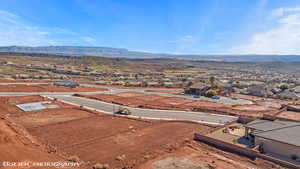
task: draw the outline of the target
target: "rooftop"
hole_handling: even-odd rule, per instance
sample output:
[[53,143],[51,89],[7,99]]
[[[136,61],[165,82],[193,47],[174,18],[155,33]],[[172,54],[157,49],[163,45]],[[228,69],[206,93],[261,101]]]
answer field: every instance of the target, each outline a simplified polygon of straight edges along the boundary
[[266,120],[256,120],[252,122],[251,122],[246,125],[245,126],[249,128],[256,129],[256,131],[252,134],[259,137],[263,137],[263,138],[281,142],[293,145],[298,146],[300,147],[300,124],[299,122],[295,122],[279,120],[272,121]]
[[276,129],[280,129],[280,128],[292,126],[296,125],[300,125],[300,123],[296,122],[287,121],[279,120],[272,121],[268,120],[263,120],[257,119],[259,120],[255,120],[245,125],[245,127],[246,127],[260,131],[268,131]]

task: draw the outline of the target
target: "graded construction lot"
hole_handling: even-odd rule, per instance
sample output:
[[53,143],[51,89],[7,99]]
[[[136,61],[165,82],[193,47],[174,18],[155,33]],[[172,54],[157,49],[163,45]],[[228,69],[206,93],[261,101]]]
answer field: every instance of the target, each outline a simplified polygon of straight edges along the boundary
[[0,92],[95,92],[106,91],[107,89],[98,88],[88,87],[80,87],[72,88],[61,86],[57,86],[50,84],[33,84],[27,83],[29,84],[8,84],[10,85],[4,84],[0,85]]
[[[38,145],[35,140],[31,139],[28,135],[24,134],[21,134],[19,130],[17,130],[15,126],[14,128],[11,123],[6,120],[0,118],[0,168],[8,169],[17,168],[21,168],[36,169],[41,167],[32,167],[34,166],[26,167],[6,167],[2,166],[3,161],[4,162],[46,162],[44,161],[49,162],[64,161],[64,159],[58,155],[50,154],[44,151],[41,147],[42,146],[36,146]],[[50,168],[54,169],[56,167],[48,167],[44,166],[43,168],[47,168],[46,169]]]
[[[14,117],[31,114],[32,113],[36,113],[35,111],[29,112],[24,113],[21,109],[17,108],[16,105],[21,104],[30,103],[35,102],[48,101],[48,99],[44,97],[38,96],[11,96],[5,97],[1,96],[0,99],[0,108],[1,110],[0,115],[3,114],[10,114],[10,116]],[[63,108],[70,107],[75,107],[63,103],[61,102],[53,101],[53,105],[54,104],[60,108],[65,107]]]
[[124,118],[122,117],[116,117],[108,115],[99,115],[95,116],[73,120],[57,123],[40,126],[38,127],[28,128],[29,132],[37,136],[44,141],[50,142],[51,144],[60,148],[65,148],[74,146],[86,143],[95,141],[99,139],[115,135],[119,133],[130,131],[130,129],[138,129],[146,127],[151,125],[151,123],[138,120]]
[[257,159],[254,161],[238,155],[224,152],[212,147],[192,141],[187,141],[186,145],[173,152],[165,154],[156,158],[152,159],[142,165],[137,169],[198,169],[266,169],[275,168],[280,169],[281,167],[263,160]]
[[[166,110],[162,110],[138,108],[126,107],[126,108],[130,110],[131,114],[130,117],[141,118],[151,119],[172,120],[179,120],[194,121],[198,123],[202,123],[214,125],[222,125],[226,122],[228,122],[233,121],[237,119],[237,117],[231,116],[227,116],[208,113],[198,112],[184,111]],[[84,106],[97,111],[102,112],[109,114],[113,114],[117,111],[119,107],[125,107],[123,106],[119,106],[115,104],[108,103],[101,101],[93,99],[90,99],[82,97],[70,96],[65,96],[58,95],[54,96],[51,97],[53,97],[66,102]]]
[[275,110],[275,108],[264,105],[256,105],[252,104],[248,105],[224,105],[224,104],[207,101],[198,100],[179,97],[163,96],[155,94],[146,94],[138,92],[120,92],[122,93],[108,94],[75,94],[75,96],[83,97],[102,101],[130,107],[151,109],[172,110],[178,110],[191,111],[212,113],[236,116],[243,116],[262,117],[264,113]]
[[14,121],[15,121],[20,124],[27,128],[31,128],[56,123],[60,123],[66,121],[74,120],[93,116],[93,114],[79,109],[80,108],[61,108],[59,109],[47,109],[40,112],[26,113],[25,115],[21,115],[16,117],[13,117]]
[[104,94],[86,95],[78,94],[75,96],[79,96],[94,99],[116,104],[128,106],[133,107],[145,108],[158,109],[181,110],[191,110],[198,105],[209,107],[217,108],[220,107],[229,107],[222,104],[212,102],[189,99],[178,97],[174,97],[164,96],[153,94],[147,94],[136,92],[120,92],[122,93],[110,94]]
[[160,93],[175,94],[179,94],[184,92],[184,90],[182,89],[171,89],[167,90],[161,89],[149,89],[144,91],[149,92],[155,92]]
[[[91,162],[92,163],[107,163],[115,168],[121,168],[125,164],[132,167],[137,166],[144,162],[147,155],[155,157],[176,148],[176,146],[181,146],[186,138],[191,139],[194,132],[206,130],[208,127],[203,125],[181,122],[151,122],[122,118],[118,118],[106,116],[98,117],[79,120],[53,125],[45,126],[37,128],[28,129],[31,134],[52,145],[57,147],[64,152],[70,155],[78,155],[82,160]],[[166,133],[173,133],[167,136]],[[117,159],[120,157],[124,159]]]
[[[210,127],[196,123],[182,122],[174,122],[133,119],[99,113],[64,104],[57,101],[53,101],[60,107],[28,112],[23,112],[17,108],[13,108],[16,104],[20,104],[47,100],[46,98],[38,96],[20,96],[18,97],[1,97],[2,105],[7,110],[1,114],[6,117],[10,113],[10,119],[19,125],[23,126],[26,131],[40,142],[45,145],[52,147],[52,151],[62,154],[66,157],[76,155],[83,161],[88,162],[92,162],[86,165],[98,163],[106,163],[115,168],[120,168],[125,165],[132,166],[137,166],[145,161],[144,155],[150,155],[155,157],[169,150],[171,145],[178,146],[183,143],[186,138],[192,139],[193,133],[208,129]],[[118,160],[118,156],[121,156],[125,159]],[[167,137],[166,133],[173,133]]]
[[[197,99],[185,97],[181,97],[181,95],[166,95],[157,93],[153,94],[145,93],[141,91],[139,92],[134,92],[128,91],[124,92],[116,91],[111,94],[76,94],[73,96],[78,96],[82,98],[87,98],[97,100],[122,106],[126,106],[134,108],[150,109],[157,110],[174,110],[174,112],[179,111],[186,111],[201,112],[234,116],[242,117],[257,118],[261,118],[265,116],[272,116],[288,120],[294,120],[298,121],[300,120],[297,115],[297,113],[291,112],[282,113],[277,115],[276,112],[281,111],[283,105],[287,104],[288,101],[276,99],[268,99],[260,97],[238,94],[234,94],[234,96],[242,98],[252,103],[253,104],[243,104],[231,105],[225,104],[209,101],[205,101]],[[80,102],[76,103],[80,105]]]
[[[95,163],[108,164],[111,169],[152,169],[154,162],[156,169],[160,168],[169,169],[165,166],[181,163],[181,160],[172,159],[170,165],[168,161],[156,165],[156,160],[166,157],[172,157],[188,158],[195,161],[192,164],[184,162],[184,165],[203,165],[209,168],[240,168],[265,168],[266,162],[262,162],[252,161],[246,158],[223,152],[203,144],[193,141],[194,133],[204,133],[213,127],[197,123],[180,121],[167,121],[135,119],[119,116],[109,115],[89,110],[52,100],[53,104],[58,106],[36,111],[25,112],[13,107],[17,104],[29,103],[40,101],[51,101],[44,97],[36,96],[20,96],[16,97],[1,97],[1,106],[7,109],[1,115],[0,124],[0,159],[15,160],[24,160],[63,161],[72,156],[78,157],[82,168],[91,169]],[[11,125],[1,125],[9,122],[8,120],[17,127],[10,129]]]

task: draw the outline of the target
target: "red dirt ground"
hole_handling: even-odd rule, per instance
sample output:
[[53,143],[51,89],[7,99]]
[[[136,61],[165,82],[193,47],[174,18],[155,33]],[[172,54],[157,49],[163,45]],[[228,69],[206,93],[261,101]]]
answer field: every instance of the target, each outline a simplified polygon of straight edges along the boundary
[[[195,131],[200,132],[206,130],[208,127],[198,124],[187,123],[181,122],[161,122],[163,123],[154,124],[150,126],[146,126],[132,130],[128,130],[128,126],[126,127],[128,131],[120,132],[114,132],[115,130],[119,130],[119,124],[113,124],[110,129],[106,130],[111,134],[94,140],[84,142],[76,145],[63,148],[63,150],[71,154],[77,154],[83,159],[87,161],[105,163],[109,164],[115,168],[121,168],[125,165],[135,168],[147,160],[144,156],[150,156],[153,158],[165,153],[171,152],[182,146],[186,138],[191,139]],[[118,160],[117,156],[125,156],[124,160]],[[167,135],[165,133],[173,133]]]
[[233,106],[234,111],[235,110],[248,111],[256,111],[260,112],[264,111],[268,111],[275,110],[266,106],[254,105],[236,105],[238,106]]
[[183,92],[185,90],[181,89],[168,90],[156,89],[149,89],[145,91],[149,92],[153,92],[164,93],[175,94],[179,94]]
[[54,169],[56,167],[32,167],[34,166],[28,167],[6,167],[2,166],[2,162],[37,162],[50,162],[65,161],[62,157],[52,154],[46,152],[40,147],[35,144],[33,144],[31,140],[27,137],[24,135],[20,134],[20,132],[16,132],[16,128],[12,128],[10,123],[9,123],[5,120],[1,119],[0,122],[0,168],[6,169],[25,168],[31,169],[44,168],[48,169],[50,168]]
[[286,119],[294,120],[296,121],[300,121],[300,113],[298,112],[286,111],[284,111],[276,115],[277,118]]
[[13,117],[12,119],[19,124],[20,124],[27,128],[31,128],[46,125],[54,124],[63,122],[73,120],[90,117],[94,116],[94,114],[88,112],[83,110],[72,108],[57,108],[53,109],[48,109],[39,111],[35,111],[30,113],[26,113],[22,115],[17,117]]
[[3,78],[0,78],[0,83],[12,83],[17,82],[15,80]]
[[77,94],[76,96],[86,97],[89,98],[117,104],[129,106],[133,107],[163,109],[179,110],[181,109],[188,110],[192,110],[193,108],[202,107],[210,107],[214,108],[227,107],[222,104],[212,102],[204,101],[200,101],[189,99],[184,98],[172,97],[163,96],[152,94],[145,94],[137,92],[121,92],[123,93],[111,94],[103,94],[87,95]]
[[[105,86],[113,88],[124,89],[139,89],[152,90],[156,90],[167,89],[182,90],[182,88],[177,88],[161,87],[157,86],[159,87],[140,87],[130,86],[114,85],[98,85],[101,86]],[[91,83],[94,84],[96,83]]]
[[131,131],[130,127],[131,128],[137,129],[146,127],[152,124],[149,122],[136,120],[106,115],[102,115],[100,116],[96,116],[74,120],[69,121],[61,123],[56,123],[33,128],[28,128],[28,131],[34,135],[39,137],[41,140],[49,142],[53,145],[60,148],[71,147],[78,144],[83,144],[87,142],[92,142],[96,140],[114,135],[125,132]]
[[[39,96],[10,96],[8,97],[0,96],[0,108],[2,111],[1,110],[0,115],[3,114],[8,114],[8,113],[12,116],[20,116],[25,114],[26,113],[15,106],[18,104],[23,104],[27,103],[45,101],[50,101],[47,98]],[[67,105],[63,103],[55,101],[51,101],[55,104],[60,107],[75,107],[73,106]],[[31,112],[27,112],[26,114],[34,113],[37,111],[33,111]]]
[[280,167],[271,163],[258,159],[255,161],[250,160],[245,157],[239,156],[231,153],[227,153],[206,145],[192,141],[192,142],[174,152],[167,154],[151,160],[145,163],[138,168],[141,169],[162,169],[157,166],[157,162],[167,158],[174,158],[187,160],[191,161],[195,163],[208,164],[207,168],[222,169],[245,169],[254,168],[252,169],[258,168],[263,169],[276,168],[280,169]]
[[[187,153],[195,153],[198,155],[190,157],[199,160],[205,160],[218,165],[222,168],[237,165],[234,161],[238,161],[239,165],[248,165],[252,166],[250,161],[245,158],[225,153],[208,146],[197,143],[192,141],[194,133],[204,133],[212,127],[196,123],[188,122],[144,120],[103,114],[76,108],[60,103],[61,108],[44,110],[23,114],[16,113],[9,101],[11,98],[14,102],[23,103],[42,100],[45,98],[34,96],[20,97],[5,97],[1,98],[3,102],[2,106],[5,108],[10,107],[6,112],[0,114],[4,115],[8,113],[17,115],[9,118],[19,125],[25,125],[23,132],[13,133],[17,129],[9,130],[2,124],[0,118],[0,159],[15,160],[26,160],[33,161],[37,160],[48,161],[53,161],[62,160],[69,156],[76,155],[86,164],[82,165],[89,168],[96,163],[109,164],[112,169],[119,169],[125,167],[128,169],[149,169],[143,165],[145,162],[175,153],[178,154],[185,148],[193,148],[188,150]],[[253,166],[264,166],[253,162]],[[217,157],[208,153],[217,153]],[[228,159],[224,160],[224,153]],[[193,144],[199,145],[196,148]],[[51,150],[52,154],[47,153]]]
[[31,85],[19,84],[12,84],[10,85],[0,85],[0,92],[93,92],[102,91],[106,91],[107,89],[98,88],[86,87],[82,87],[72,88],[61,86],[56,86],[49,84],[38,84],[40,85],[35,84]]

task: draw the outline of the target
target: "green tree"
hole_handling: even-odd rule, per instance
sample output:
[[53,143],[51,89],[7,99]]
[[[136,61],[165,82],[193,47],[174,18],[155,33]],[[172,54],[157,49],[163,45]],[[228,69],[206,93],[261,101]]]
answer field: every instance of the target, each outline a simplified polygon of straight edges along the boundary
[[189,81],[186,86],[187,87],[189,87],[193,85],[193,82]]
[[209,79],[209,81],[212,89],[213,87],[214,89],[215,83],[215,77],[213,76],[212,75]]
[[217,95],[217,91],[215,90],[209,90],[206,92],[206,96],[209,97],[216,96]]
[[279,88],[282,90],[280,91],[284,91],[288,89],[288,86],[285,84],[281,85]]

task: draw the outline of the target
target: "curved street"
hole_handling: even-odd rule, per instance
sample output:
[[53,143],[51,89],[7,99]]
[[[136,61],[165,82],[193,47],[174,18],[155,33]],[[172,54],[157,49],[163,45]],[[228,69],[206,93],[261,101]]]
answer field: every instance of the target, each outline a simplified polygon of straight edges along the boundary
[[48,95],[48,97],[55,98],[59,100],[64,102],[69,103],[87,108],[101,112],[112,114],[121,107],[123,108],[127,108],[133,113],[127,117],[142,118],[150,119],[171,120],[183,120],[214,125],[223,125],[228,122],[233,121],[237,119],[237,117],[225,115],[214,114],[210,113],[196,112],[181,111],[167,110],[144,109],[139,108],[135,108],[108,103],[96,100],[85,98],[73,96],[59,95]]
[[80,106],[84,106],[86,108],[109,114],[112,114],[121,107],[123,108],[127,108],[133,113],[127,117],[136,118],[155,119],[164,120],[180,120],[189,121],[208,124],[213,125],[224,125],[225,123],[237,120],[237,117],[233,116],[208,113],[200,112],[180,111],[170,110],[143,109],[139,108],[134,108],[125,106],[121,106],[116,104],[108,103],[96,100],[80,97],[71,96],[76,93],[83,94],[112,94],[122,92],[139,92],[151,94],[157,94],[165,96],[179,97],[183,97],[191,99],[196,99],[189,96],[177,95],[164,93],[152,92],[148,92],[144,89],[120,89],[101,86],[93,85],[83,85],[83,86],[105,88],[109,89],[108,91],[94,92],[1,92],[0,96],[15,96],[38,95],[45,96],[51,98],[55,98],[61,101],[71,104]]

